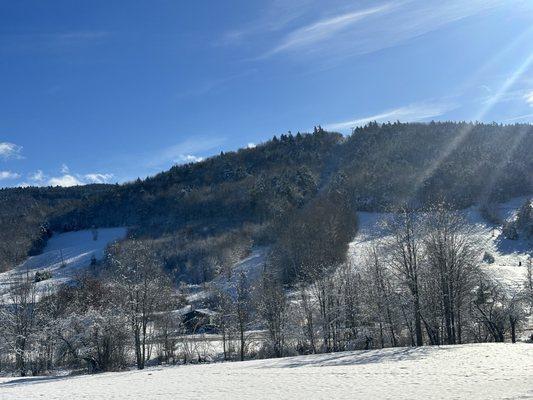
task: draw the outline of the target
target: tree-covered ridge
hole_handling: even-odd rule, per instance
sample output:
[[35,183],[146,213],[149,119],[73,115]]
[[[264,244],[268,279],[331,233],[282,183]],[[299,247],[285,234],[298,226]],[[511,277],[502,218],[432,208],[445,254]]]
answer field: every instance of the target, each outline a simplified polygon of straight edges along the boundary
[[[58,219],[67,228],[77,228],[97,224],[160,226],[173,231],[177,226],[191,221],[221,219],[228,223],[245,220],[264,221],[280,216],[293,207],[299,208],[323,188],[332,185],[342,186],[343,190],[349,191],[358,207],[373,210],[382,209],[393,204],[410,200],[423,204],[430,200],[445,198],[461,206],[466,206],[484,199],[503,199],[530,192],[532,185],[530,151],[533,147],[533,128],[529,125],[509,125],[511,126],[445,122],[425,124],[371,124],[354,130],[353,134],[347,137],[317,129],[314,134],[283,135],[255,148],[221,154],[198,163],[176,166],[166,172],[91,197],[78,212]],[[101,215],[99,209],[113,210],[113,215]]]
[[371,124],[363,128],[356,128],[343,147],[344,162],[341,169],[347,177],[347,185],[353,193],[360,208],[375,210],[392,204],[410,201],[423,205],[443,198],[461,207],[484,201],[504,200],[522,194],[530,193],[533,185],[532,171],[533,163],[530,153],[533,148],[533,126],[520,124],[508,125],[443,122],[434,122],[427,124]]
[[[533,186],[533,162],[530,154],[533,147],[533,126],[525,124],[508,125],[454,122],[398,123],[372,124],[356,129],[347,137],[317,128],[313,134],[282,135],[253,148],[223,153],[200,162],[176,166],[155,176],[122,185],[94,185],[72,188],[21,188],[0,190],[2,226],[10,228],[3,241],[2,259],[5,265],[20,260],[42,237],[43,229],[74,230],[100,226],[129,226],[137,236],[158,237],[180,233],[192,241],[219,235],[230,230],[236,232],[246,230],[246,240],[274,242],[296,210],[302,209],[313,200],[333,193],[344,202],[358,210],[382,210],[404,202],[420,207],[436,200],[446,200],[461,208],[477,202],[488,202],[531,193]],[[11,251],[16,242],[18,251]]]
[[[255,221],[268,220],[286,212],[293,207],[299,207],[315,195],[322,182],[322,176],[334,154],[334,148],[342,139],[342,135],[322,132],[311,135],[283,135],[255,148],[224,153],[201,162],[178,166],[152,177],[121,186],[100,196],[93,196],[82,208],[53,221],[54,226],[65,229],[76,229],[94,225],[119,225],[138,226],[142,230],[172,231],[189,223],[202,222],[206,225],[222,222],[224,226],[239,224],[243,221]],[[105,214],[100,213],[102,209],[108,210]]]

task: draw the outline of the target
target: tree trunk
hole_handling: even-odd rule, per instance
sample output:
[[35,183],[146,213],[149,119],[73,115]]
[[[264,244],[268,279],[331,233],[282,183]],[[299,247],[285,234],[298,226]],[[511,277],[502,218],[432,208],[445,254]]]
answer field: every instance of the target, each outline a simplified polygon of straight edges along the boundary
[[144,365],[142,361],[141,348],[140,335],[139,328],[135,326],[134,331],[134,344],[135,348],[136,360],[137,368],[141,370],[142,369],[144,368]]
[[511,339],[512,343],[516,343],[516,320],[512,318],[510,318],[511,335]]
[[243,361],[244,361],[245,353],[245,344],[244,331],[244,327],[241,326],[240,331],[240,360]]
[[423,339],[422,326],[421,317],[420,302],[418,290],[414,290],[414,306],[415,326],[416,346],[422,346],[423,344]]

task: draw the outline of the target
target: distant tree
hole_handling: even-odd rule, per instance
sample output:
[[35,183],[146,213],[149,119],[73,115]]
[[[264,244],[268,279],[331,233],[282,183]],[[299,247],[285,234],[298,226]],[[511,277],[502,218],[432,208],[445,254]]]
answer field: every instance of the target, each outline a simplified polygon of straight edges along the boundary
[[496,204],[492,203],[484,202],[480,207],[480,213],[483,218],[489,222],[495,225],[500,225],[501,223],[501,218],[499,214],[498,208]]
[[520,208],[517,213],[516,220],[516,225],[517,229],[521,231],[527,237],[533,237],[533,200],[527,199],[523,205]]
[[264,271],[262,276],[258,294],[258,313],[266,325],[268,338],[268,342],[275,357],[283,357],[284,353],[286,332],[287,328],[288,308],[288,303],[285,291],[279,279],[271,272]]
[[237,279],[236,286],[236,291],[234,303],[235,315],[235,319],[239,341],[239,356],[241,361],[245,360],[247,341],[247,337],[246,333],[249,328],[252,321],[252,298],[250,292],[251,287],[244,272],[240,272]]
[[228,360],[232,358],[233,349],[232,342],[236,336],[236,332],[235,325],[236,327],[235,318],[236,314],[234,308],[233,300],[228,292],[224,290],[217,290],[214,295],[215,301],[215,305],[214,307],[217,312],[216,321],[221,336],[223,355],[224,360]]
[[473,302],[475,309],[475,314],[491,336],[494,342],[503,342],[506,334],[509,328],[509,320],[508,315],[505,309],[506,296],[503,288],[482,276],[476,290],[476,297]]
[[334,270],[345,261],[349,243],[353,238],[357,229],[356,213],[345,203],[334,201],[334,197],[321,197],[316,199],[306,207],[285,222],[270,258],[273,266],[279,270],[284,282],[291,283],[299,280],[310,283]]
[[513,240],[517,240],[519,236],[518,233],[516,226],[516,222],[514,221],[510,221],[503,224],[503,234],[506,239]]
[[485,262],[489,264],[493,264],[495,261],[495,260],[494,256],[490,253],[486,251],[485,252],[483,256],[483,262]]
[[533,309],[533,264],[531,256],[527,261],[526,268],[526,278],[524,284],[524,290],[526,299],[529,304],[530,310],[530,314]]

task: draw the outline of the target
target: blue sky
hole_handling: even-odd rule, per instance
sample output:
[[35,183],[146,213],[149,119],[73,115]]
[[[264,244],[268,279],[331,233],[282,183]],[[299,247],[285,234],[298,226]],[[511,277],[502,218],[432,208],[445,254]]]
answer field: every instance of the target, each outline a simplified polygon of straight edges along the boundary
[[310,130],[316,124],[348,134],[354,126],[373,121],[479,120],[505,122],[533,122],[533,2],[528,0],[437,0],[341,1],[277,0],[187,1],[155,0],[148,1],[0,0],[0,186],[35,185],[68,185],[96,182],[121,182],[153,174],[174,165],[264,141],[276,134]]

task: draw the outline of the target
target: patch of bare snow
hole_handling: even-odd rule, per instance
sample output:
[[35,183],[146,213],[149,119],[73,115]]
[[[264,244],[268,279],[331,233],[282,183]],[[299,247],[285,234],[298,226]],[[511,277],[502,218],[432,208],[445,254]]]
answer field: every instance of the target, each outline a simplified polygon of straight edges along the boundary
[[[241,273],[243,273],[249,282],[255,282],[260,278],[263,267],[265,264],[268,251],[268,247],[255,247],[249,256],[235,263],[231,269],[232,275],[229,277],[221,275],[209,283],[211,285],[220,290],[224,290],[233,293],[238,279]],[[203,290],[201,286],[197,285],[190,285],[190,289],[194,289],[192,293],[187,296],[187,301],[191,303],[200,302],[206,299],[211,293],[207,290]]]
[[8,285],[27,274],[32,278],[37,271],[48,271],[52,273],[52,278],[37,283],[37,289],[41,292],[70,280],[85,269],[90,266],[92,259],[101,260],[104,256],[106,247],[110,244],[125,237],[127,232],[127,228],[98,228],[97,240],[93,240],[93,234],[91,230],[85,230],[56,234],[49,239],[42,253],[38,255],[30,257],[20,265],[12,270],[0,274],[0,286]]

